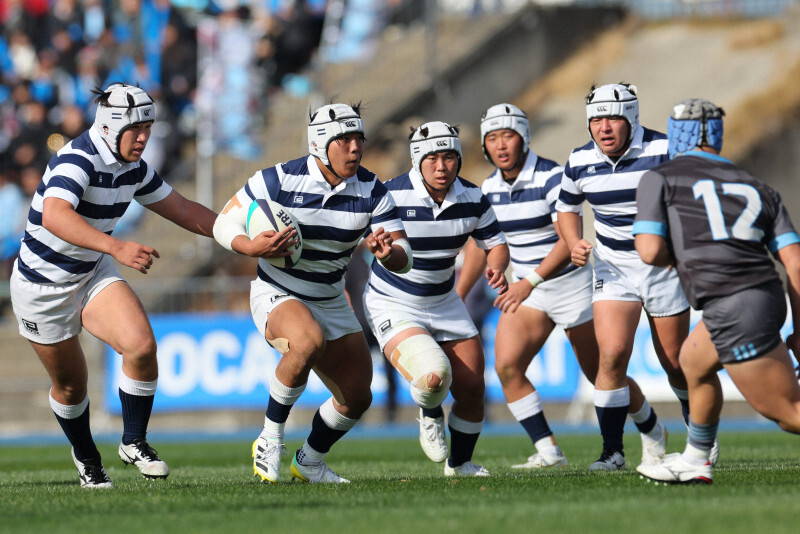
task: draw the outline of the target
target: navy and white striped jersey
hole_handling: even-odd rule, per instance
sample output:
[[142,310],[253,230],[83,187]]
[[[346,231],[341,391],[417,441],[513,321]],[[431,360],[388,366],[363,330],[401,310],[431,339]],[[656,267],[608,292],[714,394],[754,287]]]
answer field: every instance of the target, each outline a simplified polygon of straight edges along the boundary
[[341,295],[344,288],[343,277],[355,248],[367,232],[383,227],[386,232],[403,231],[403,225],[397,214],[394,202],[384,186],[373,173],[362,167],[354,175],[333,188],[326,180],[311,155],[258,171],[236,195],[241,205],[247,207],[254,199],[269,199],[286,207],[298,221],[303,240],[303,246],[300,261],[292,268],[284,269],[275,267],[265,260],[259,260],[257,272],[258,278],[303,300],[314,301],[330,300]]
[[36,283],[66,283],[77,282],[93,269],[103,253],[73,245],[55,236],[42,226],[43,199],[50,197],[59,198],[70,202],[78,213],[94,228],[107,234],[111,234],[117,222],[134,198],[143,205],[159,201],[168,196],[172,190],[145,161],[120,164],[93,127],[66,145],[53,156],[32,200],[25,232],[17,264],[20,273],[27,279]]
[[[510,185],[503,177],[502,172],[498,169],[484,181],[481,187],[482,191],[492,205],[509,247],[512,267],[516,278],[521,279],[533,272],[550,251],[558,240],[558,235],[553,224],[557,217],[555,206],[560,191],[563,167],[551,160],[537,156],[533,151],[529,150],[522,168],[516,179]],[[569,264],[559,275],[576,270],[576,266]]]
[[403,221],[413,254],[413,267],[409,272],[402,274],[390,272],[378,262],[373,262],[369,282],[370,287],[378,293],[410,303],[432,304],[440,300],[454,288],[456,257],[471,236],[481,249],[488,249],[506,243],[490,203],[477,186],[459,177],[452,184],[441,206],[431,198],[423,183],[422,175],[417,170],[413,169],[385,183],[396,203],[399,216]]
[[584,200],[588,201],[594,212],[596,238],[595,255],[608,261],[638,259],[638,255],[635,249],[632,228],[636,212],[636,191],[642,175],[648,170],[668,160],[668,141],[664,134],[639,126],[627,152],[615,162],[602,153],[593,140],[583,146],[572,151],[564,170],[559,199],[555,208],[562,212],[578,212]]

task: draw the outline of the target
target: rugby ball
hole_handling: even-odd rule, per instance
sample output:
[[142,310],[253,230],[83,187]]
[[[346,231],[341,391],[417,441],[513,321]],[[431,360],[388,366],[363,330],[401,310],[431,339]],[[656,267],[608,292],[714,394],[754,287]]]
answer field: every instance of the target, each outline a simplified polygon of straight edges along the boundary
[[280,204],[267,199],[256,199],[249,205],[246,228],[248,237],[252,240],[262,232],[272,230],[279,232],[291,225],[297,232],[297,242],[288,248],[293,253],[289,256],[263,259],[278,268],[291,268],[299,262],[302,250],[302,238],[299,224],[289,210]]

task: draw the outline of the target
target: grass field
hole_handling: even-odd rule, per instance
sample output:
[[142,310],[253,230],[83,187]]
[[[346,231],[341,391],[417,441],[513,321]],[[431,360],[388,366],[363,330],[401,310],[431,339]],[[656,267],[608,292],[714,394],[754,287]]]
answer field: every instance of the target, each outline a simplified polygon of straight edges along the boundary
[[[250,442],[167,443],[156,446],[173,470],[166,481],[147,481],[133,468],[123,468],[113,445],[101,445],[107,470],[117,486],[110,491],[81,490],[66,446],[0,447],[0,532],[115,532],[178,533],[191,532],[338,533],[434,532],[473,533],[529,532],[628,533],[639,532],[768,533],[797,532],[800,518],[800,439],[778,432],[720,434],[721,457],[712,486],[657,486],[640,479],[634,470],[640,451],[637,437],[629,434],[626,442],[629,470],[621,473],[588,473],[585,468],[600,453],[597,435],[563,435],[559,440],[572,465],[554,472],[516,472],[507,467],[530,454],[530,444],[522,437],[482,436],[474,457],[494,474],[490,479],[444,479],[441,466],[425,459],[415,439],[343,439],[328,457],[330,467],[353,481],[349,486],[306,485],[288,482],[288,459],[282,467],[286,481],[274,486],[261,484],[253,477],[249,456]],[[670,451],[681,450],[686,435],[672,434]],[[287,442],[291,452],[302,442]]]

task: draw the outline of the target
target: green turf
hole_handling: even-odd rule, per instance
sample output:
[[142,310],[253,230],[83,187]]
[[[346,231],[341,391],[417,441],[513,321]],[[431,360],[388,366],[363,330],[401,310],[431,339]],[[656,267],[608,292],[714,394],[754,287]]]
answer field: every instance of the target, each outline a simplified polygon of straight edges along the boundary
[[[112,445],[101,446],[108,472],[116,484],[114,490],[81,490],[67,447],[0,447],[0,532],[73,532],[154,533],[216,532],[311,533],[344,532],[348,534],[399,532],[428,533],[549,533],[553,532],[629,534],[643,532],[762,533],[797,532],[800,527],[800,438],[777,432],[720,434],[722,451],[713,486],[657,486],[640,479],[633,469],[640,452],[636,436],[627,436],[629,471],[620,473],[587,473],[586,467],[599,453],[598,436],[563,435],[559,441],[570,461],[570,467],[553,472],[516,472],[507,467],[531,454],[531,444],[521,437],[482,437],[474,457],[494,474],[490,479],[444,479],[441,466],[425,459],[416,440],[368,440],[344,438],[328,457],[329,465],[354,483],[340,486],[312,485],[284,482],[276,486],[260,484],[252,475],[249,443],[156,444],[162,457],[168,460],[173,471],[167,481],[147,481],[133,468],[123,468]],[[670,449],[681,450],[685,435],[672,435]],[[288,479],[288,460],[284,461],[283,474]],[[288,443],[291,452],[299,443]]]

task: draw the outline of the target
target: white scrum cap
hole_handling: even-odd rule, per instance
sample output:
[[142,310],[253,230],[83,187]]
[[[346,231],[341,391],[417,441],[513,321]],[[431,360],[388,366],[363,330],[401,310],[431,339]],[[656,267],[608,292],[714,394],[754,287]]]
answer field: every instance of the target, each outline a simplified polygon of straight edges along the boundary
[[135,124],[140,123],[151,122],[155,120],[155,106],[151,97],[142,88],[120,83],[116,83],[111,85],[100,95],[94,125],[95,129],[106,142],[114,154],[119,155],[119,138],[123,131]]
[[630,124],[629,139],[632,139],[639,124],[639,105],[636,86],[629,84],[609,84],[592,89],[586,99],[587,121],[587,128],[592,118],[617,116],[622,117]]
[[423,124],[413,132],[410,141],[410,150],[413,167],[421,173],[420,165],[423,159],[428,155],[433,153],[442,152],[453,151],[457,153],[459,161],[459,169],[460,171],[462,160],[462,152],[457,129],[444,122],[436,121]]
[[351,133],[358,132],[365,136],[363,122],[358,112],[353,107],[340,103],[322,106],[312,114],[308,127],[308,142],[310,154],[316,157],[326,166],[330,164],[327,153],[328,147],[333,140]]

